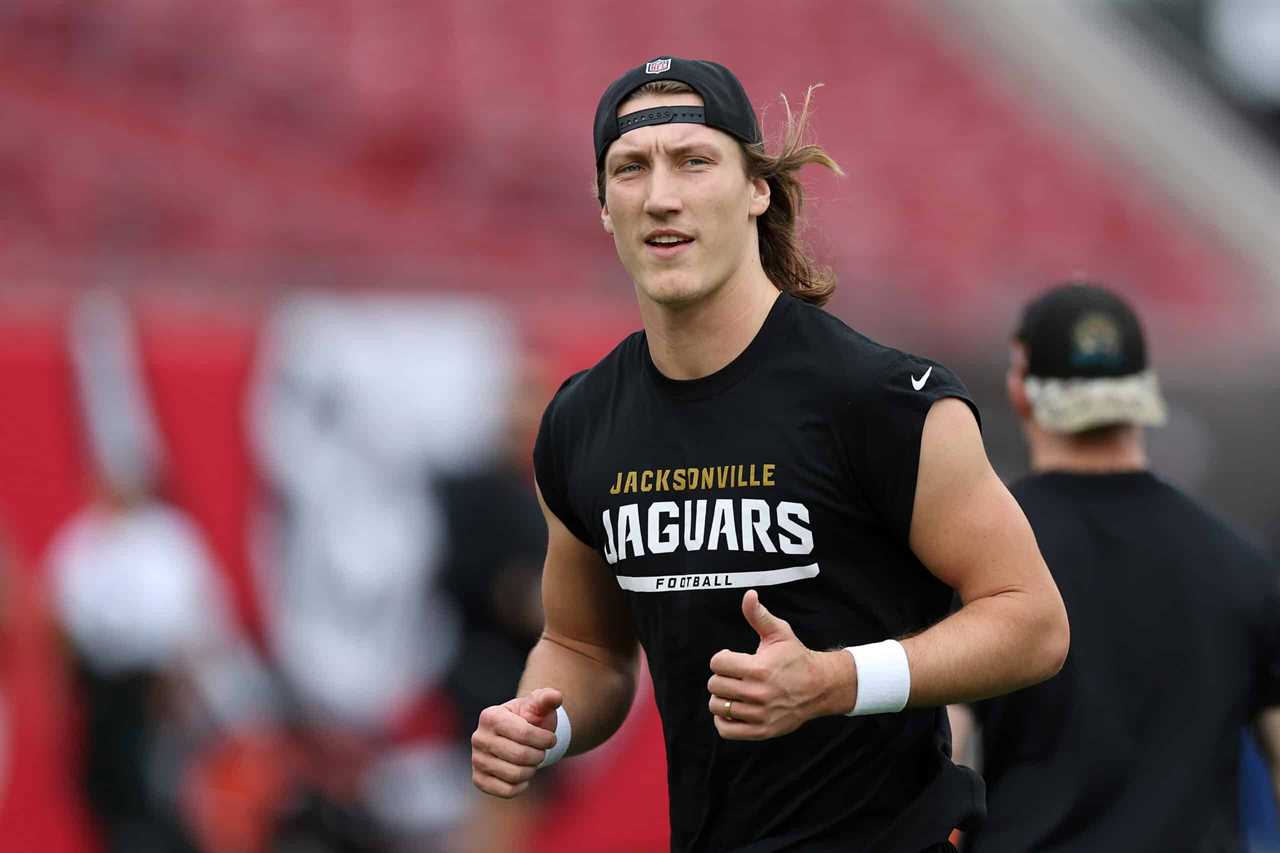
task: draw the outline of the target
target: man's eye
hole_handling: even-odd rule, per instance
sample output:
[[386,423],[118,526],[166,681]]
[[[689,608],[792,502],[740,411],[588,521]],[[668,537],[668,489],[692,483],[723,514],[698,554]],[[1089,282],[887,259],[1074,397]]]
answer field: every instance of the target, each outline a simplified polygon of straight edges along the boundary
[[690,157],[685,160],[686,165],[693,165],[695,166],[708,165],[711,163],[708,159],[700,157]]
[[621,166],[616,170],[615,174],[622,174],[639,170],[639,164],[635,163],[628,163]]

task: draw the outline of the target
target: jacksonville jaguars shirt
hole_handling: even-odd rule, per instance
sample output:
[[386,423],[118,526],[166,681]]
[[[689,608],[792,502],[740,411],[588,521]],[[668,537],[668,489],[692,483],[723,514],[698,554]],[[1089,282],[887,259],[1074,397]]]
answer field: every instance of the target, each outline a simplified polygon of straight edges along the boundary
[[672,850],[756,853],[789,850],[918,853],[983,812],[981,780],[951,762],[946,714],[937,708],[861,717],[828,716],[810,721],[791,734],[761,742],[732,742],[719,737],[707,706],[711,657],[722,648],[753,653],[759,640],[740,612],[741,598],[748,587],[812,649],[825,650],[901,637],[924,629],[947,615],[953,592],[925,569],[908,547],[923,423],[932,403],[955,396],[974,406],[962,384],[944,366],[877,344],[822,310],[781,294],[759,332],[741,356],[713,375],[690,381],[671,380],[653,365],[643,331],[630,336],[596,366],[567,380],[547,408],[534,452],[536,477],[547,505],[575,536],[599,552],[627,600],[651,672],[666,739]]

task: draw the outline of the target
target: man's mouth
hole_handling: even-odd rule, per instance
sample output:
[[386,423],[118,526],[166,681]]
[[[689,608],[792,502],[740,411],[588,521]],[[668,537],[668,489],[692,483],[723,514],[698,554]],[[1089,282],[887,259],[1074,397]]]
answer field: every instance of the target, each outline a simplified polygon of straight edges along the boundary
[[689,244],[693,242],[693,238],[687,235],[676,232],[659,232],[648,235],[645,240],[646,245],[660,249],[670,249]]

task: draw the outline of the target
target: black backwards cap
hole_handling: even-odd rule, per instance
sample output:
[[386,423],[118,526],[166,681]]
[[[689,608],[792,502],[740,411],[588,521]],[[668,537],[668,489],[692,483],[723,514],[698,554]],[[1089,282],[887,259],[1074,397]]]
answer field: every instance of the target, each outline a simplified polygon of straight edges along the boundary
[[1160,426],[1167,417],[1156,374],[1149,369],[1146,342],[1137,315],[1121,297],[1104,287],[1082,282],[1071,282],[1054,287],[1026,306],[1014,337],[1026,348],[1027,370],[1025,385],[1035,418],[1043,427],[1060,432],[1076,432],[1104,425],[1129,423]]
[[[659,57],[628,71],[608,87],[599,101],[594,119],[594,145],[597,169],[601,166],[609,146],[624,133],[645,126],[675,122],[704,124],[725,132],[748,144],[761,142],[761,135],[758,120],[743,86],[730,70],[716,62],[668,57]],[[618,118],[617,109],[637,88],[656,80],[671,80],[685,83],[703,99],[703,106],[660,107],[638,111]]]

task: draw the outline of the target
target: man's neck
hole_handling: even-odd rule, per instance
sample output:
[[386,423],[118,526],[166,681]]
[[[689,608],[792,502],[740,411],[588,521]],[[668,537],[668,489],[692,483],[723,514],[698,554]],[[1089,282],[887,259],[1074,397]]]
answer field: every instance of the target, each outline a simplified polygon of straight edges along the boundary
[[674,308],[641,301],[640,307],[652,360],[660,372],[669,378],[683,380],[702,378],[722,369],[744,351],[759,332],[780,293],[761,271],[759,275],[729,281],[715,292],[699,302]]
[[1141,429],[1136,426],[1121,426],[1097,435],[1065,435],[1044,430],[1034,424],[1028,424],[1026,430],[1030,451],[1031,469],[1037,472],[1058,471],[1089,474],[1120,473],[1146,470],[1148,465]]

